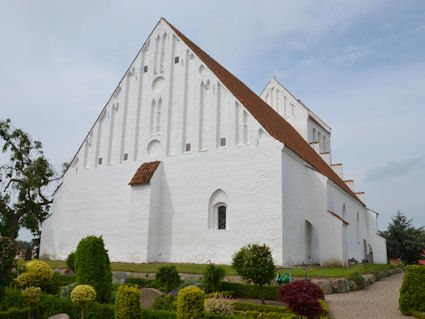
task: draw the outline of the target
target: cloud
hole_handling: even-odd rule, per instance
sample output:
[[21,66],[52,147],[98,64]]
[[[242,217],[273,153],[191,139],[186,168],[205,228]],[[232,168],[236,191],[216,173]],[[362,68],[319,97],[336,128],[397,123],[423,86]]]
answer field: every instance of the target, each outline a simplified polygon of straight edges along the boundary
[[380,181],[386,179],[397,177],[410,174],[414,174],[416,175],[425,173],[425,157],[420,157],[418,158],[412,158],[400,161],[391,161],[381,166],[373,168],[366,173],[365,181],[369,182],[376,181],[374,182]]

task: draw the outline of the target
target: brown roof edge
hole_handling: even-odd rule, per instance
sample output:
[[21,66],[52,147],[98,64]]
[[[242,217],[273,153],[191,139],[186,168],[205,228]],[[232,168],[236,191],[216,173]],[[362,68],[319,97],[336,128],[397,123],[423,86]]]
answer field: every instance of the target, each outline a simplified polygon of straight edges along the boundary
[[364,204],[321,157],[303,138],[294,128],[264,101],[242,82],[206,53],[186,37],[165,19],[164,20],[183,42],[199,57],[221,82],[266,130],[273,137],[284,144],[301,158],[330,179],[343,190],[364,206]]
[[331,164],[331,166],[341,166],[344,164],[340,163],[334,163],[336,164]]
[[[344,182],[354,182],[354,180],[352,179],[348,180],[344,180]],[[357,194],[356,192],[355,194]]]
[[344,224],[349,225],[349,222],[348,222],[340,216],[337,214],[329,210],[328,211],[328,212],[343,222]]
[[365,194],[365,192],[355,192],[355,194]]

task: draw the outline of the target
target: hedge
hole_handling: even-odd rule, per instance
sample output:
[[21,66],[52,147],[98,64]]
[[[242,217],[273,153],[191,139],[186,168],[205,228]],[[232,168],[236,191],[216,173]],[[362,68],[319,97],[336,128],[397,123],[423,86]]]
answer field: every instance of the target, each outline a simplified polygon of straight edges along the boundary
[[[259,287],[255,285],[250,284],[246,284],[227,282],[221,282],[219,286],[219,291],[230,291],[234,292],[233,297],[241,298],[256,299],[260,299]],[[269,300],[279,300],[279,296],[277,292],[279,286],[265,285],[263,287],[264,295],[264,299]]]
[[[145,319],[174,319],[178,318],[176,312],[173,312],[161,310],[152,310],[142,309],[142,318]],[[239,319],[244,318],[246,317],[234,316],[229,316],[217,315],[209,313],[205,313],[205,318],[208,319]]]
[[147,279],[138,277],[129,277],[128,279],[128,283],[135,285],[137,284],[140,288],[155,288],[159,287],[155,280],[151,279]]
[[247,311],[252,311],[268,313],[268,312],[283,313],[292,313],[291,310],[290,310],[283,306],[273,306],[257,304],[246,302],[236,302],[233,304],[234,310]]
[[405,272],[402,285],[400,289],[399,307],[400,311],[404,314],[410,314],[412,311],[425,312],[425,265],[410,265],[405,268]]
[[[51,295],[42,295],[40,302],[31,307],[31,312],[34,319],[39,319],[48,317],[60,313],[65,313],[69,314],[71,319],[81,319],[81,310],[80,306],[73,304],[69,298],[62,299]],[[0,319],[5,319],[9,318],[14,319],[27,318],[28,314],[28,308],[20,290],[7,289],[5,297],[0,304],[1,308]],[[95,302],[89,305],[86,309],[86,317],[92,319],[114,319],[114,306],[110,304],[100,304]],[[24,317],[20,315],[24,313]]]

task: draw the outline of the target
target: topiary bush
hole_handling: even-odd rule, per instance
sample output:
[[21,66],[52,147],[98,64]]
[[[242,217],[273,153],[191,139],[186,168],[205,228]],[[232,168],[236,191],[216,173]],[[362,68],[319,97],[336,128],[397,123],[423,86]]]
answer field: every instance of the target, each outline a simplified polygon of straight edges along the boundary
[[112,274],[110,268],[110,262],[107,251],[104,246],[104,243],[102,237],[90,236],[81,240],[75,253],[74,266],[76,273],[76,280],[78,284],[87,284],[93,287],[96,292],[96,297],[99,302],[109,302],[111,297],[111,292]]
[[310,282],[300,281],[287,284],[279,288],[278,292],[281,297],[281,301],[287,304],[289,308],[295,313],[300,316],[305,316],[310,319],[311,318],[318,318],[323,311],[323,309],[318,299],[324,299],[324,294],[320,287],[316,284]]
[[179,291],[177,298],[177,319],[194,319],[205,318],[204,303],[204,292],[196,287],[191,286],[183,289]]
[[22,294],[28,304],[28,319],[32,318],[31,317],[31,304],[34,304],[39,302],[40,301],[41,289],[38,287],[29,287],[22,291]]
[[207,312],[219,315],[232,315],[234,310],[233,306],[234,302],[230,297],[217,295],[213,297],[206,300],[205,303],[205,309]]
[[155,279],[160,286],[164,288],[164,289],[167,293],[176,288],[177,288],[181,281],[181,279],[179,275],[175,266],[164,266],[159,268],[157,273],[156,274]]
[[399,308],[403,314],[409,314],[413,311],[425,312],[425,265],[409,265],[405,267],[405,272],[402,285],[400,289]]
[[75,252],[71,252],[68,256],[66,260],[67,267],[71,270],[75,272],[74,264],[75,256]]
[[263,286],[268,283],[269,283],[274,279],[276,270],[273,260],[270,248],[266,245],[251,244],[243,247],[233,256],[232,266],[244,280],[248,280],[259,286],[262,303],[264,305],[264,297]]
[[207,292],[213,292],[217,291],[219,283],[224,279],[226,273],[224,268],[213,264],[211,264],[205,269],[202,280],[206,288]]
[[53,272],[52,267],[43,261],[37,260],[29,261],[25,266],[26,271],[18,276],[16,279],[16,282],[19,287],[23,288],[31,286],[35,286],[40,287],[48,285],[53,276]]
[[13,241],[8,237],[0,237],[0,301],[3,298],[5,289],[10,283],[13,279],[12,273],[12,269],[16,266],[16,262],[15,258],[17,253],[17,248]]
[[84,306],[92,302],[96,299],[96,292],[92,286],[88,285],[79,285],[75,287],[71,293],[71,299],[74,304],[77,304],[81,306],[81,309],[82,319],[84,319]]
[[115,309],[114,313],[116,319],[139,319],[141,316],[140,292],[137,287],[133,287],[121,285],[118,289],[117,296],[115,302]]

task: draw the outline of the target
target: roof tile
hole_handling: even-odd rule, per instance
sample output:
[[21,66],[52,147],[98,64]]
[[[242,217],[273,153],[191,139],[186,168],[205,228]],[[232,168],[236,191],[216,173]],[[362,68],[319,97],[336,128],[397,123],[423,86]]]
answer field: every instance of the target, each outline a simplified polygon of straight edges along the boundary
[[283,143],[304,160],[315,168],[322,174],[326,176],[341,188],[364,206],[363,202],[356,195],[321,157],[303,138],[292,126],[264,101],[241,81],[223,67],[184,35],[172,25],[164,19],[168,24],[180,38],[207,66],[241,103],[267,131],[273,137]]
[[153,175],[160,163],[160,161],[156,161],[152,162],[147,162],[142,164],[138,169],[129,183],[129,185],[147,184],[151,182],[150,181]]

